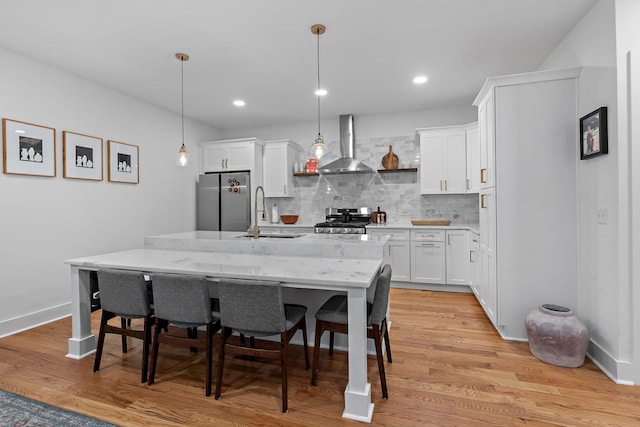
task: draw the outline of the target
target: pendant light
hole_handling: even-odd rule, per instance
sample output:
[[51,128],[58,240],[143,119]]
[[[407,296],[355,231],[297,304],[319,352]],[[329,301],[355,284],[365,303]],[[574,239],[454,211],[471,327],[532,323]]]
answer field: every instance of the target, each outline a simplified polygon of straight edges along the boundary
[[312,156],[319,160],[323,158],[327,153],[328,150],[320,131],[320,97],[326,95],[327,91],[320,88],[320,52],[319,45],[320,35],[325,33],[325,25],[317,24],[311,27],[311,32],[317,36],[317,88],[315,92],[317,99],[318,127],[318,133],[312,146],[311,151]]
[[184,167],[189,165],[191,159],[184,142],[184,62],[189,60],[189,56],[184,53],[176,53],[175,56],[181,63],[181,111],[182,133],[182,144],[177,155],[176,161],[178,166]]

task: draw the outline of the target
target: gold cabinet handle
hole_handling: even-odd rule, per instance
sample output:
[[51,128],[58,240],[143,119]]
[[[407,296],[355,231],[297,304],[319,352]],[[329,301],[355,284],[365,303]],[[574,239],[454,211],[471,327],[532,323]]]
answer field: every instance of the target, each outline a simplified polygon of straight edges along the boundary
[[444,190],[447,191],[447,181],[445,178],[444,183]]
[[473,251],[469,251],[469,262],[474,262],[473,259],[472,254],[473,256]]
[[424,243],[420,245],[423,246],[429,246],[431,247],[435,245],[432,243]]
[[485,197],[486,199],[486,194],[481,194],[481,208],[486,208]]
[[224,169],[224,163],[225,159],[221,159],[221,169]]
[[467,186],[466,184],[467,190],[469,190],[471,189],[470,183],[470,179],[467,179],[466,182]]
[[482,168],[480,171],[480,182],[483,183],[487,183],[486,172],[487,174],[487,168]]
[[287,194],[287,186],[285,183],[284,188],[284,194]]
[[422,234],[423,239],[424,238],[429,237],[434,237],[434,234]]

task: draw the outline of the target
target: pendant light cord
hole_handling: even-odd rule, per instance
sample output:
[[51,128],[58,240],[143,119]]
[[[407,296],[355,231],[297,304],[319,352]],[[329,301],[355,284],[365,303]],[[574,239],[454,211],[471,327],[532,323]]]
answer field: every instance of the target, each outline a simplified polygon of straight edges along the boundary
[[184,148],[184,59],[181,59],[181,110],[182,132],[182,145]]
[[[316,32],[317,38],[317,89],[319,92],[320,88],[320,53],[319,46],[320,34],[320,30],[319,28]],[[321,134],[320,129],[320,95],[316,92],[317,100],[318,122],[318,136],[322,135]]]

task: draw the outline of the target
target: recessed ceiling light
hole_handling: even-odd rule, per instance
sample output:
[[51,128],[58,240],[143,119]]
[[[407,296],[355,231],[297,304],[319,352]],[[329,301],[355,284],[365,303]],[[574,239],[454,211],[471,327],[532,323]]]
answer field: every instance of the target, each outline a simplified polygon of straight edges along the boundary
[[413,79],[413,83],[416,84],[424,84],[428,80],[427,76],[421,75],[422,76],[418,76]]
[[15,130],[15,133],[22,134],[27,133],[23,130]]
[[233,103],[235,106],[240,107],[245,106],[245,101],[241,100],[234,100]]
[[318,96],[324,96],[328,94],[327,90],[318,88],[315,92],[315,94]]

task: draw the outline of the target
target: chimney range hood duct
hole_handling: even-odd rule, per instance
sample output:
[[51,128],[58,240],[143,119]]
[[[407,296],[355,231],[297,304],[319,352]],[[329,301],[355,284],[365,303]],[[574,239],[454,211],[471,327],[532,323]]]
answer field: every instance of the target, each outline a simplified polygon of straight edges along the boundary
[[341,158],[317,169],[319,174],[336,174],[359,173],[371,173],[375,172],[370,167],[354,158],[355,148],[355,138],[353,122],[353,115],[340,115],[340,148]]

